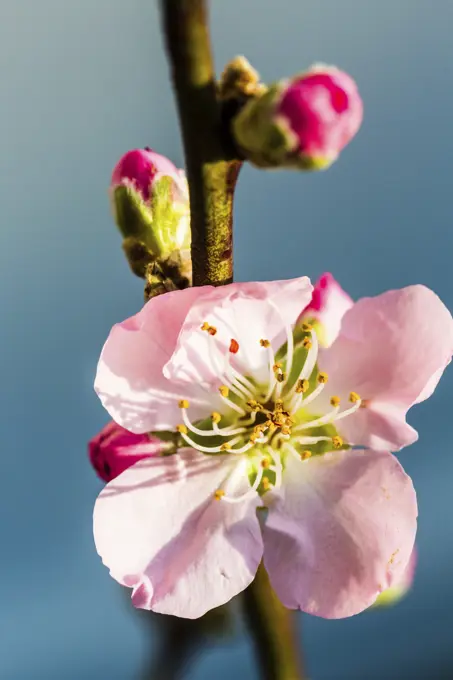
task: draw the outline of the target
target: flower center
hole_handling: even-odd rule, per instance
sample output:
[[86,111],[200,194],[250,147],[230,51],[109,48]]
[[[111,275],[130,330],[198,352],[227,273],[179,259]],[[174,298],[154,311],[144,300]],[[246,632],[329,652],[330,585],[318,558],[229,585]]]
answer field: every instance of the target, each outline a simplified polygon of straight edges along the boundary
[[270,340],[263,338],[257,344],[257,351],[268,353],[262,362],[267,365],[268,380],[260,383],[253,377],[244,375],[234,368],[230,359],[240,351],[239,341],[231,339],[227,352],[222,355],[215,327],[206,322],[200,328],[209,335],[209,346],[214,366],[218,366],[221,359],[219,394],[225,406],[224,413],[214,411],[209,418],[193,423],[190,417],[190,403],[185,398],[179,401],[183,421],[176,429],[184,443],[205,454],[230,454],[238,457],[240,474],[249,476],[250,490],[240,497],[228,495],[227,485],[214,493],[216,499],[234,502],[257,492],[262,495],[272,488],[280,486],[285,457],[291,455],[303,462],[314,456],[349,447],[336,430],[335,424],[360,409],[362,401],[357,392],[349,392],[349,407],[342,409],[340,397],[333,395],[327,402],[329,406],[326,413],[325,400],[318,400],[328,384],[328,374],[318,369],[318,341],[316,331],[311,324],[304,324],[293,332],[290,327],[286,328],[286,342],[275,355]]

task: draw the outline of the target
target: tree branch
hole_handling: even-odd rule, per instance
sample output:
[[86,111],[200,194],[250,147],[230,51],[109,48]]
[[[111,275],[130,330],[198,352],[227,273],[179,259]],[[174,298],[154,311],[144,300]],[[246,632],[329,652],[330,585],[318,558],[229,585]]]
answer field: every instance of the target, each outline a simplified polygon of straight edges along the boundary
[[182,131],[190,196],[192,241],[193,285],[223,285],[231,282],[233,278],[232,214],[234,189],[241,163],[236,159],[222,125],[220,104],[217,97],[214,67],[210,43],[206,0],[160,0],[166,44],[170,62]]

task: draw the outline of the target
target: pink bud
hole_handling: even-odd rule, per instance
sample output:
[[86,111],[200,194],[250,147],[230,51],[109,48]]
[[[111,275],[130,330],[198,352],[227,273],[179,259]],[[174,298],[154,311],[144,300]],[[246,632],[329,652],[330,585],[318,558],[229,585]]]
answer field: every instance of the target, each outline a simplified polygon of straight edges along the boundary
[[307,72],[290,80],[283,92],[276,109],[276,123],[286,135],[292,152],[318,167],[326,167],[336,159],[340,151],[348,144],[358,131],[363,118],[363,104],[355,81],[346,73],[334,67],[320,65],[313,67]]
[[159,455],[162,449],[162,442],[145,434],[138,435],[130,432],[111,420],[89,443],[88,450],[91,463],[100,478],[107,482],[115,478],[135,463],[144,458]]
[[153,151],[148,146],[143,149],[137,149],[129,151],[123,155],[116,165],[113,171],[111,181],[111,187],[114,188],[119,185],[128,185],[132,184],[137,191],[141,194],[142,200],[148,201],[152,184],[155,178],[158,176],[164,175],[172,177],[178,186],[180,181],[180,173],[169,159]]

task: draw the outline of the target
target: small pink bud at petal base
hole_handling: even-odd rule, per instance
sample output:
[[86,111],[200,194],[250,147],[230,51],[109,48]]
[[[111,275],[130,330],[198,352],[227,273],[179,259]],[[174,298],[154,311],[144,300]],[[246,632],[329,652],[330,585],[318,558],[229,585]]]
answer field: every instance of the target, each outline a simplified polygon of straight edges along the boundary
[[107,482],[112,480],[141,459],[160,454],[163,446],[161,441],[150,437],[146,434],[133,434],[111,420],[89,443],[88,448],[89,457],[92,465],[100,478]]
[[111,181],[111,187],[114,188],[119,185],[132,185],[141,195],[143,201],[148,201],[150,197],[152,184],[155,178],[160,175],[165,175],[174,178],[177,182],[179,178],[179,172],[170,160],[147,147],[143,149],[136,149],[129,151],[122,156],[116,165],[113,171]]
[[284,91],[276,109],[276,122],[288,136],[294,151],[301,159],[319,166],[327,166],[336,159],[340,151],[348,144],[358,131],[363,117],[363,104],[355,82],[348,74],[334,67],[319,66],[291,80]]

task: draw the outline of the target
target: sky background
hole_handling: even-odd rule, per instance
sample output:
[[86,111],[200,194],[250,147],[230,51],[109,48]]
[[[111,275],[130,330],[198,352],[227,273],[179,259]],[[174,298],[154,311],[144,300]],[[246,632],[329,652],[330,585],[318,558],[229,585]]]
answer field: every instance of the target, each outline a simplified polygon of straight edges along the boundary
[[[143,285],[129,273],[109,211],[107,189],[112,166],[127,149],[148,145],[183,165],[181,145],[159,28],[156,0],[3,0],[0,15],[0,399],[2,455],[0,545],[0,677],[5,680],[134,680],[150,645],[150,634],[102,565],[93,546],[91,523],[93,503],[101,485],[86,460],[86,442],[108,419],[91,388],[98,354],[111,326],[139,310]],[[316,61],[338,64],[357,78],[365,104],[365,120],[359,135],[329,172],[311,175],[265,172],[246,167],[241,174],[235,209],[235,271],[237,280],[290,278],[305,274],[314,278],[330,269],[354,298],[418,282],[431,286],[453,310],[452,262],[453,53],[451,0],[316,0],[212,0],[212,26],[218,70],[233,55],[244,53],[267,81],[292,74]],[[443,679],[453,678],[452,495],[453,463],[453,372],[449,370],[431,400],[413,410],[408,419],[421,433],[420,441],[399,456],[419,492],[419,564],[413,593],[394,609],[334,622],[303,616],[304,642],[311,680]],[[192,668],[188,680],[256,678],[248,640],[244,636],[210,650]]]

